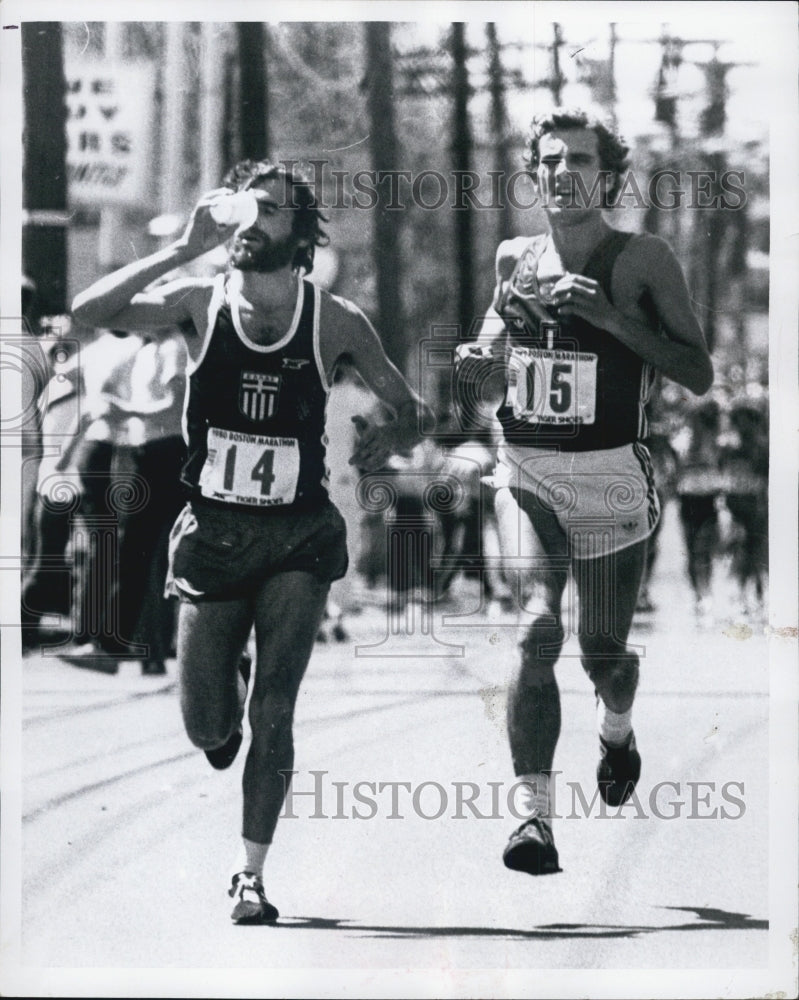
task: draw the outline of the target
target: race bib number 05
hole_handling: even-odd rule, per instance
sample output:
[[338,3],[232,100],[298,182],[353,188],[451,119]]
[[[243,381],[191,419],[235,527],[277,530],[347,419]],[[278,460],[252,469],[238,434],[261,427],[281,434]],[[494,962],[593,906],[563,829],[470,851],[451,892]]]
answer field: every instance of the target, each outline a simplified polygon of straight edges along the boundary
[[531,424],[594,424],[596,414],[597,354],[514,347],[509,358],[506,404],[511,406],[515,417]]
[[299,445],[296,439],[234,432],[210,427],[207,436],[207,457],[200,475],[199,485],[202,495],[213,499],[259,507],[291,504],[295,500],[300,467]]

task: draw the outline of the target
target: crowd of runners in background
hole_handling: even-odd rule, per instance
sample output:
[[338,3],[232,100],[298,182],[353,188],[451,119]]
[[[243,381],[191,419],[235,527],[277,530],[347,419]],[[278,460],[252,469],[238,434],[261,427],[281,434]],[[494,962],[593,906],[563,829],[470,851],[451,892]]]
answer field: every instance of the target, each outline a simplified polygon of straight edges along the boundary
[[[39,359],[36,382],[28,389],[39,398],[28,432],[23,464],[23,647],[31,650],[64,634],[73,636],[76,656],[123,652],[108,625],[122,622],[122,635],[151,651],[140,655],[145,672],[162,672],[164,660],[174,653],[174,606],[163,594],[168,532],[180,507],[179,476],[183,446],[180,424],[185,383],[180,336],[164,341],[72,330],[68,317],[47,317],[29,340]],[[662,401],[651,423],[649,445],[662,507],[671,507],[679,521],[684,545],[684,577],[699,619],[761,615],[768,582],[768,389],[758,382],[726,390],[723,371],[709,399]],[[420,445],[410,457],[391,462],[406,510],[422,509],[420,480],[401,476],[403,468],[445,469],[460,479],[467,495],[453,512],[436,514],[438,554],[459,554],[464,569],[439,573],[433,598],[457,601],[458,578],[480,577],[480,556],[497,552],[490,491],[480,480],[493,466],[496,447],[489,434],[467,443],[442,433]],[[149,482],[150,502],[125,510],[117,534],[120,588],[104,594],[99,606],[90,582],[96,577],[97,549],[92,554],[92,520],[106,511],[108,487],[132,474]],[[382,517],[363,512],[361,552],[352,552],[353,567],[367,592],[388,586]],[[648,562],[638,604],[638,614],[654,613],[662,517],[649,548]],[[482,573],[487,608],[493,600],[506,604],[512,599],[501,574],[490,569]],[[347,609],[334,606],[319,639],[347,637]],[[69,448],[56,458],[41,446],[48,435],[72,435]],[[726,579],[732,583],[733,603],[714,604],[713,583]]]

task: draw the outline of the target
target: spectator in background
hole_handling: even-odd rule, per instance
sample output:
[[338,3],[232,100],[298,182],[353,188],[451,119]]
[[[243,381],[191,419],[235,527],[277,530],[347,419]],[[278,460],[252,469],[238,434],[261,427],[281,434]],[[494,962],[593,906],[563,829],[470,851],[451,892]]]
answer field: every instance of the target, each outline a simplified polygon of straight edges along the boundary
[[[487,564],[486,558],[490,547],[489,536],[496,533],[493,489],[485,481],[494,467],[496,458],[496,444],[492,427],[485,429],[474,428],[465,437],[457,421],[449,421],[441,414],[437,425],[443,430],[437,434],[437,440],[444,449],[440,472],[445,481],[456,483],[459,494],[439,515],[439,527],[442,539],[442,571],[436,575],[436,597],[447,596],[460,572],[465,578],[477,578],[481,584],[481,607],[490,607],[496,601],[506,596],[500,573]],[[458,560],[456,564],[447,565],[447,558]],[[494,548],[498,554],[498,543]]]
[[[666,505],[675,497],[678,465],[678,458],[670,442],[667,427],[654,422],[650,425],[651,431],[646,443],[650,453],[661,511],[665,511]],[[660,537],[664,521],[662,513],[649,540],[643,577],[635,611],[646,613],[655,611],[656,607],[651,595],[650,587],[660,547]]]
[[22,320],[20,326],[20,339],[18,360],[21,384],[21,471],[21,549],[23,556],[31,557],[34,553],[35,487],[38,465],[42,456],[42,416],[41,407],[42,397],[48,381],[50,364],[37,339],[39,329],[34,320],[35,284],[27,275],[23,275],[21,295]]
[[48,380],[36,401],[38,440],[35,453],[23,454],[23,553],[26,558],[23,575],[21,618],[23,652],[36,648],[43,637],[40,625],[43,615],[55,613],[67,618],[71,612],[72,571],[67,559],[71,533],[71,521],[79,493],[77,474],[70,463],[77,441],[81,391],[78,355],[74,352],[75,341],[62,339],[70,330],[69,317],[60,316],[43,319],[43,324],[56,338],[49,344],[41,344]]
[[768,573],[768,494],[769,444],[767,408],[747,397],[732,402],[729,416],[732,433],[721,449],[720,464],[726,487],[725,503],[736,529],[733,541],[732,572],[738,586],[742,612],[746,614],[754,613],[762,608]]
[[689,413],[687,424],[671,443],[680,460],[676,486],[680,507],[680,518],[686,547],[688,576],[694,593],[695,608],[700,617],[711,615],[713,602],[711,593],[714,561],[718,548],[719,537],[718,506],[723,490],[723,482],[719,467],[719,437],[721,426],[721,411],[718,402],[712,398],[702,402]]
[[66,660],[80,665],[115,673],[120,658],[141,659],[144,674],[162,674],[174,640],[174,600],[162,597],[167,561],[168,532],[183,503],[179,477],[184,455],[181,423],[185,390],[185,345],[177,331],[171,336],[155,338],[137,334],[124,338],[105,332],[83,353],[84,407],[74,462],[79,472],[82,495],[80,511],[84,530],[79,593],[75,619],[76,641],[84,645],[65,654]]

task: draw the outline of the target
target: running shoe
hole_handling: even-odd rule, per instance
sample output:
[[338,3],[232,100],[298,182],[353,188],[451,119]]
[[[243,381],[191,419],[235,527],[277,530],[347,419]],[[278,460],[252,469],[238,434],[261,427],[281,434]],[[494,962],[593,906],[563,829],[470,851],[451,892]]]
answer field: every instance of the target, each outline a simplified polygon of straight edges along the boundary
[[622,805],[629,799],[639,779],[641,770],[641,759],[636,747],[635,736],[632,732],[627,742],[621,746],[610,746],[600,735],[600,758],[597,768],[597,782],[601,797],[609,805],[615,807]]
[[[243,728],[240,721],[236,728],[229,737],[226,742],[219,747],[205,751],[205,756],[213,768],[217,770],[223,770],[229,768],[235,760],[243,740]],[[251,673],[252,661],[250,656],[244,651],[239,659],[238,670],[245,684],[245,696]]]
[[237,755],[243,740],[243,729],[240,722],[235,730],[230,735],[225,743],[220,746],[210,750],[205,750],[205,755],[208,761],[215,770],[224,770],[230,767],[234,761]]
[[555,846],[550,822],[542,817],[534,816],[524,822],[511,836],[503,853],[503,860],[506,867],[513,870],[525,872],[532,875],[544,875],[560,872],[558,853]]
[[231,887],[227,894],[235,900],[231,916],[233,922],[239,924],[257,924],[272,923],[276,921],[279,915],[278,910],[266,898],[261,877],[249,872],[242,872],[233,876]]

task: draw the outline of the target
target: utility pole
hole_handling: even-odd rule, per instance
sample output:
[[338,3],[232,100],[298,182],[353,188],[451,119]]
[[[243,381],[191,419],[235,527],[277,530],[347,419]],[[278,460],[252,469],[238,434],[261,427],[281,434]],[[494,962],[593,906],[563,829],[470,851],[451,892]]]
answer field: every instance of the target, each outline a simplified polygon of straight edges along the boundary
[[663,24],[660,42],[662,48],[661,61],[655,87],[655,120],[663,124],[669,129],[672,151],[676,151],[679,143],[677,76],[683,60],[683,44],[681,40],[671,36],[668,25]]
[[166,26],[166,45],[164,75],[164,160],[162,164],[162,212],[180,212],[183,206],[183,156],[185,125],[184,109],[187,92],[185,58],[183,40],[184,26],[183,22],[169,22]]
[[239,22],[236,24],[240,67],[239,90],[240,121],[242,154],[244,158],[262,159],[268,156],[269,148],[268,123],[268,100],[266,62],[267,39],[265,25],[257,22]]
[[25,134],[24,147],[23,196],[26,213],[22,239],[23,271],[36,283],[37,295],[31,322],[35,323],[41,315],[63,314],[66,310],[67,242],[66,238],[67,210],[66,147],[66,84],[64,75],[61,26],[56,22],[23,22],[21,26],[24,82]]
[[[724,308],[719,302],[720,255],[731,215],[736,214],[713,208],[703,208],[696,212],[696,234],[701,246],[702,266],[701,271],[704,278],[704,320],[703,325],[708,348],[712,352],[715,346],[718,332],[718,314]],[[720,200],[723,196],[721,180],[726,168],[726,157],[723,151],[713,151],[708,154],[706,163],[710,182],[708,194],[715,200]]]
[[[661,35],[658,41],[661,47],[661,59],[655,84],[654,99],[655,105],[654,120],[665,125],[668,131],[670,148],[666,165],[672,169],[676,167],[679,156],[681,142],[679,118],[679,99],[678,78],[683,59],[684,41],[672,35],[668,24],[664,23],[661,27]],[[682,213],[678,212],[661,213],[658,220],[660,229],[665,221],[668,228],[667,234],[676,244],[678,251],[682,249]]]
[[[718,308],[720,263],[719,252],[724,240],[731,213],[716,209],[697,213],[702,218],[706,217],[706,224],[703,228],[704,246],[704,270],[706,278],[706,318],[704,328],[709,351],[714,349],[718,331]],[[725,74],[735,64],[721,63],[714,52],[714,58],[702,67],[705,74],[707,102],[700,116],[700,132],[703,137],[715,137],[723,135],[726,119],[726,101],[728,94]],[[713,195],[717,199],[723,196],[721,180],[727,168],[727,158],[723,149],[710,149],[706,154]]]
[[703,136],[713,136],[723,134],[726,121],[726,102],[728,95],[728,86],[726,80],[728,70],[739,64],[719,61],[716,51],[710,61],[702,65],[705,78],[707,97],[707,103],[700,116],[700,130]]
[[[456,21],[452,26],[451,45],[452,67],[453,118],[451,150],[456,192],[459,192],[459,178],[466,178],[471,168],[473,142],[468,110],[469,87],[465,33],[465,24]],[[454,213],[456,266],[458,279],[458,320],[462,337],[466,337],[471,329],[475,316],[475,294],[473,272],[474,248],[472,209],[466,202],[457,206]]]
[[617,25],[614,21],[609,24],[609,49],[608,72],[608,93],[609,115],[612,128],[615,130],[618,124],[616,109],[617,100],[616,83],[616,68],[615,64],[617,41],[618,43],[617,29]]
[[[98,235],[98,262],[101,272],[105,273],[127,262],[123,257],[123,253],[120,249],[121,237],[125,230],[125,210],[121,206],[104,204],[101,208]],[[116,22],[107,22],[104,26],[104,58],[110,62],[118,62],[123,56],[124,52],[123,33],[124,25]]]
[[606,110],[608,118],[615,129],[617,123],[616,104],[615,62],[617,41],[616,23],[609,24],[608,55],[606,59],[598,59],[582,55],[582,48],[573,53],[574,62],[579,71],[577,81],[589,86],[593,102]]
[[201,93],[200,98],[200,135],[199,139],[200,173],[199,189],[202,193],[219,186],[224,169],[222,154],[222,132],[225,110],[225,57],[227,50],[227,27],[220,24],[205,22],[201,25],[201,36],[202,40],[200,74]]
[[553,40],[550,44],[537,43],[533,45],[534,49],[546,51],[549,55],[550,69],[549,76],[536,81],[531,85],[536,88],[547,88],[552,96],[553,104],[558,108],[562,103],[562,94],[566,81],[561,68],[560,59],[560,49],[566,44],[564,39],[561,25],[553,21]]
[[509,127],[506,103],[506,92],[500,47],[495,23],[491,22],[486,25],[489,61],[488,67],[491,108],[490,118],[496,158],[495,166],[501,178],[498,241],[508,240],[512,235],[512,229],[507,203],[507,185],[510,172],[509,139],[508,140]]
[[560,65],[560,48],[565,44],[563,38],[561,25],[555,21],[553,24],[553,41],[551,46],[552,60],[552,77],[550,83],[554,104],[559,107],[562,103],[562,92],[565,82]]
[[[408,346],[405,339],[401,290],[402,278],[402,262],[399,232],[402,219],[401,213],[387,208],[388,198],[383,185],[377,184],[378,202],[374,212],[374,258],[377,287],[378,324],[387,354],[400,369],[404,370]],[[365,34],[367,65],[367,103],[370,122],[370,145],[373,170],[379,175],[398,169],[398,146],[396,134],[393,76],[393,57],[391,49],[391,25],[387,22],[370,21],[365,24]]]

